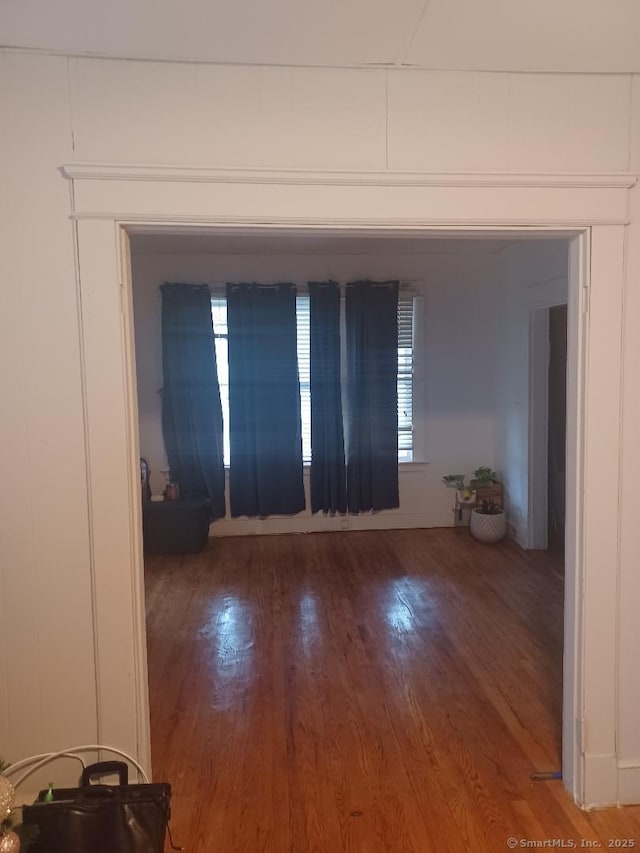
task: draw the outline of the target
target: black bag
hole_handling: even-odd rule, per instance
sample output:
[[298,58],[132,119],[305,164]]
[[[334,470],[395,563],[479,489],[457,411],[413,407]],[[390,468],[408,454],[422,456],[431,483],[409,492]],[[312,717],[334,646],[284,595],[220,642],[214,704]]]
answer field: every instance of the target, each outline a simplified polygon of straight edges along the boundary
[[[36,802],[23,808],[23,824],[27,827],[37,827],[33,840],[28,847],[28,853],[163,853],[166,830],[169,822],[171,789],[168,783],[128,784],[128,766],[119,760],[94,763],[83,770],[79,788],[53,790],[53,801],[45,801],[48,791],[41,791]],[[92,776],[118,773],[120,783],[115,786],[89,784]]]

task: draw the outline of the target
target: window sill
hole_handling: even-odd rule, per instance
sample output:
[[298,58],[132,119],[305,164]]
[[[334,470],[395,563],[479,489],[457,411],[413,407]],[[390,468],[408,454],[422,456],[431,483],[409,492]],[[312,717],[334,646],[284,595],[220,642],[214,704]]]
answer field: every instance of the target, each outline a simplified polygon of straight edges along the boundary
[[421,461],[413,461],[411,462],[403,462],[399,463],[399,468],[401,472],[408,471],[425,471],[429,463]]
[[[410,462],[399,462],[399,473],[418,471],[424,471],[427,469],[428,463],[419,461],[414,461]],[[310,469],[310,463],[304,463],[304,472],[305,476],[308,476]]]

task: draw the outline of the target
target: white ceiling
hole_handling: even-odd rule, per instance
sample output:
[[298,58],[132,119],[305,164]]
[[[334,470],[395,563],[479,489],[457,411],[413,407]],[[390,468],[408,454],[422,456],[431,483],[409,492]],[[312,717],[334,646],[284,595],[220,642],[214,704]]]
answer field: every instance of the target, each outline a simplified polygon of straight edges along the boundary
[[213,254],[236,255],[284,255],[317,254],[325,255],[422,254],[494,253],[500,251],[512,242],[502,239],[485,238],[481,239],[467,239],[399,237],[368,237],[348,235],[343,236],[289,235],[222,235],[183,233],[168,233],[160,234],[143,233],[131,235],[132,254]]
[[229,63],[336,66],[416,66],[433,69],[606,72],[640,72],[640,0],[441,0],[181,0],[28,0],[0,0],[0,45],[61,51],[70,53],[146,59],[166,59]]

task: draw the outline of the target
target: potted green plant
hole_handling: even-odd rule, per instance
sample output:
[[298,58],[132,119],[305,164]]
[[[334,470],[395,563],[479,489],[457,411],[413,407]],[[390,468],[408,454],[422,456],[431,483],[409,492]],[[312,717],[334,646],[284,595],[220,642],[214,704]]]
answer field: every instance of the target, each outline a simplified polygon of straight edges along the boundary
[[503,486],[499,481],[498,474],[491,468],[487,466],[481,466],[475,470],[471,478],[470,483],[471,487],[476,491],[476,505],[479,506],[484,500],[493,501],[501,508],[503,504]]
[[442,481],[445,486],[456,490],[456,502],[466,504],[473,504],[476,500],[476,492],[471,483],[465,480],[465,475],[461,474],[450,474],[443,477]]
[[443,477],[442,481],[445,486],[456,489],[456,501],[455,508],[462,523],[465,519],[462,511],[466,509],[466,519],[472,534],[480,541],[486,542],[499,541],[506,533],[506,515],[503,508],[503,487],[499,480],[498,473],[488,466],[479,466],[468,480],[464,474],[450,474]]
[[474,538],[481,542],[489,544],[497,542],[505,537],[507,530],[505,509],[494,501],[485,499],[471,511],[470,531]]
[[500,482],[497,474],[494,470],[487,466],[481,466],[475,470],[471,479],[470,484],[474,488],[496,485]]

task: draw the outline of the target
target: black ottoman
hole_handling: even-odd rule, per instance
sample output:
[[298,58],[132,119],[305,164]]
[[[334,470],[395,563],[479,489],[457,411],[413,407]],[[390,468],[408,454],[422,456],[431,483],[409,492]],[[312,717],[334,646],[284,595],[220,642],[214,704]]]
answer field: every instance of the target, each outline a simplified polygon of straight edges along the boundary
[[171,554],[196,553],[203,549],[208,540],[209,526],[210,499],[186,498],[177,500],[147,501],[143,504],[143,535],[145,552],[152,554]]

